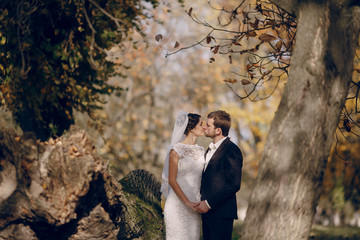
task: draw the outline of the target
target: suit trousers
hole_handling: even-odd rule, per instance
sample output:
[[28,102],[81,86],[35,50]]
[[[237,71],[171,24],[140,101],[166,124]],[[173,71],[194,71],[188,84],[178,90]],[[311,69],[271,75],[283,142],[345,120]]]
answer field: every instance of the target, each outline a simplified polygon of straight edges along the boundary
[[230,240],[232,239],[232,235],[233,225],[234,219],[222,218],[206,218],[202,217],[202,218],[203,240]]

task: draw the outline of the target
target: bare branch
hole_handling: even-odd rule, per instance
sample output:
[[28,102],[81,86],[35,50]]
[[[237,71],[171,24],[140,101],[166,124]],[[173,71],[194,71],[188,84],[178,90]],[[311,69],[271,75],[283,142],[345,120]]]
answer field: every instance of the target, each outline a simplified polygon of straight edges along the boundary
[[96,33],[96,31],[91,22],[88,15],[86,10],[85,3],[86,0],[84,0],[82,1],[83,5],[83,10],[85,18],[89,26],[93,33]]
[[113,20],[116,25],[119,31],[121,28],[120,22],[121,23],[125,25],[128,25],[125,22],[120,19],[115,17],[106,11],[105,9],[101,8],[101,7],[97,2],[93,0],[89,0],[89,2],[90,2],[98,8],[101,12],[107,16],[112,20]]
[[179,50],[170,53],[166,53],[165,57],[167,57],[177,53],[184,50],[192,48],[198,45],[202,45],[202,41],[203,43],[207,38],[207,37],[212,35],[210,34],[214,31],[212,30],[208,35],[201,40],[197,42],[192,45],[178,49]]
[[294,16],[298,15],[297,14],[296,9],[297,9],[298,1],[296,0],[270,0],[272,3],[281,8],[290,14]]
[[[256,1],[256,7],[253,8],[249,5],[245,5],[245,0],[241,0],[233,9],[217,8],[212,5],[211,0],[208,1],[209,6],[223,16],[218,16],[218,24],[215,26],[208,22],[201,20],[193,13],[188,13],[191,19],[196,23],[210,29],[208,35],[191,45],[166,54],[166,57],[179,52],[193,47],[199,45],[210,49],[214,54],[235,56],[237,54],[241,55],[246,54],[248,56],[248,67],[246,69],[248,75],[244,79],[249,79],[253,86],[250,91],[249,84],[246,88],[242,87],[244,94],[240,94],[234,90],[234,85],[225,82],[239,99],[248,98],[253,101],[270,97],[276,89],[279,83],[281,76],[288,73],[288,69],[290,65],[290,59],[295,41],[296,25],[295,19],[286,12],[267,1]],[[270,95],[267,93],[262,97],[258,90],[266,83],[271,80],[275,81],[275,88],[271,88]],[[271,48],[266,52],[259,48],[267,44]],[[225,23],[220,22],[220,18],[227,19]]]
[[20,71],[20,76],[23,80],[24,79],[28,76],[27,75],[31,69],[30,64],[27,68],[26,66],[26,62],[24,54],[24,47],[21,38],[21,30],[26,27],[27,29],[28,27],[22,25],[27,23],[25,18],[24,20],[25,15],[27,17],[31,16],[29,15],[35,11],[36,11],[37,7],[36,4],[28,13],[24,12],[23,5],[24,5],[24,1],[22,0],[17,7],[17,33],[18,46],[20,53],[22,65]]
[[98,69],[98,65],[96,63],[93,57],[93,53],[95,41],[95,32],[92,32],[91,41],[90,49],[89,54],[89,61],[91,65],[94,69]]

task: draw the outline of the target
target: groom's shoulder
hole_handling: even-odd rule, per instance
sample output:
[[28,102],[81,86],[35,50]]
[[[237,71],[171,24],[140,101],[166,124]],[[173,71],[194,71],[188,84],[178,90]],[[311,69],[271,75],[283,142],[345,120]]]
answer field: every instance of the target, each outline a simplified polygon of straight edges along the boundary
[[230,148],[237,147],[237,145],[228,137],[223,141],[222,145],[226,148]]
[[228,138],[229,140],[227,145],[232,149],[232,150],[241,152],[241,151],[237,144],[233,142],[230,138]]
[[235,147],[238,147],[236,143],[234,142],[233,141],[230,137],[226,137],[228,138],[226,139],[228,144]]

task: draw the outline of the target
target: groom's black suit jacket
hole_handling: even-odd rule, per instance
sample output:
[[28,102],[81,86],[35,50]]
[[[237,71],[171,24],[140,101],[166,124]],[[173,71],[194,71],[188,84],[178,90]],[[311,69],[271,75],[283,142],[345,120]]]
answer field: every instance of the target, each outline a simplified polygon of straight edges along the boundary
[[228,138],[223,141],[210,160],[206,169],[202,174],[201,187],[200,191],[202,200],[207,200],[211,208],[207,213],[203,214],[203,217],[210,218],[226,218],[237,219],[237,213],[236,192],[239,191],[241,184],[241,178],[243,159],[240,149]]

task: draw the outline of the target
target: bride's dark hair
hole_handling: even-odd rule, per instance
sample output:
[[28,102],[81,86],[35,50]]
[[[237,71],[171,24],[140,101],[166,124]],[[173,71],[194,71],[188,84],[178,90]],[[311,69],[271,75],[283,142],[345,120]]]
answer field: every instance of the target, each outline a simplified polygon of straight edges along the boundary
[[200,115],[192,113],[188,113],[188,123],[184,132],[185,136],[186,135],[188,134],[190,130],[194,129],[199,122],[201,117]]

